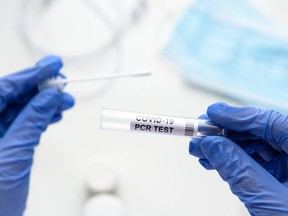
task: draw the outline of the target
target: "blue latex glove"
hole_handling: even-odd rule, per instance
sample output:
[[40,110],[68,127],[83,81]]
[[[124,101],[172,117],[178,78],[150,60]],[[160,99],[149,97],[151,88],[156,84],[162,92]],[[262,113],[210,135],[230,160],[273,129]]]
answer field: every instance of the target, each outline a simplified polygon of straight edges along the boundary
[[39,142],[41,134],[45,131],[48,125],[61,119],[61,112],[73,106],[74,102],[73,98],[69,94],[62,93],[55,89],[48,89],[38,92],[37,87],[38,83],[50,77],[58,74],[62,64],[61,59],[54,56],[49,56],[38,62],[35,67],[29,68],[17,73],[4,77],[0,80],[0,216],[19,216],[23,214],[25,207],[28,191],[30,173],[33,160],[34,149]]
[[217,103],[208,107],[207,114],[210,120],[228,129],[228,133],[227,138],[213,136],[200,139],[193,139],[190,143],[190,153],[196,157],[200,158],[199,162],[207,169],[216,169],[224,181],[228,183],[232,192],[244,203],[251,215],[259,216],[276,215],[288,215],[288,189],[287,185],[288,175],[288,117],[275,111],[261,109],[250,107],[234,107],[221,103]]

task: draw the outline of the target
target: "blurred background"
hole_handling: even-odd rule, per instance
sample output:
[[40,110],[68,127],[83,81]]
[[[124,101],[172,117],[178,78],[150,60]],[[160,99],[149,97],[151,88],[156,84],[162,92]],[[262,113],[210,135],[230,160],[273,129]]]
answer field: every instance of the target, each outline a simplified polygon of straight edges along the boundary
[[231,192],[215,171],[207,171],[199,165],[197,160],[188,154],[189,138],[152,135],[100,130],[101,111],[103,107],[136,112],[188,117],[197,117],[205,112],[209,105],[218,101],[223,101],[233,105],[250,105],[276,109],[286,113],[288,109],[287,97],[288,60],[288,28],[287,1],[283,0],[221,0],[210,1],[204,0],[191,1],[187,0],[170,1],[158,0],[25,0],[1,0],[0,5],[0,25],[2,29],[0,36],[0,74],[4,75],[32,65],[40,58],[48,54],[54,54],[62,56],[64,63],[63,72],[68,78],[129,72],[150,68],[154,72],[151,77],[68,85],[66,90],[75,96],[76,107],[64,114],[63,121],[50,127],[44,135],[37,150],[32,173],[29,197],[25,216],[83,216],[163,216],[218,215],[227,216],[248,215],[242,204]]

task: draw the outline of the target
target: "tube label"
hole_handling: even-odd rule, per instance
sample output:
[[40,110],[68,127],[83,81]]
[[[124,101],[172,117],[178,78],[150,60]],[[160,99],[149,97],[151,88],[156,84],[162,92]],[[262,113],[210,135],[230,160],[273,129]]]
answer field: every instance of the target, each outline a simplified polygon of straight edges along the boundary
[[191,136],[195,135],[195,132],[197,133],[197,127],[195,131],[195,127],[195,121],[191,120],[188,125],[187,119],[181,118],[172,117],[164,116],[152,115],[142,114],[135,114],[135,115],[131,120],[130,126],[130,130],[134,131],[143,132],[156,133],[165,134],[185,136]]

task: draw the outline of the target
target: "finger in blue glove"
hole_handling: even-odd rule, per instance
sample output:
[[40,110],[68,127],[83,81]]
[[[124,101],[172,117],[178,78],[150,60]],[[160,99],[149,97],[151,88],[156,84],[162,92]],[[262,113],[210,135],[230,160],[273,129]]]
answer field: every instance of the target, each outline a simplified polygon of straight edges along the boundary
[[288,188],[283,184],[282,184],[253,159],[239,146],[229,139],[222,137],[207,137],[202,139],[200,145],[203,153],[207,161],[209,161],[209,165],[216,169],[224,181],[228,183],[232,192],[244,203],[251,215],[288,215],[288,209],[287,205],[288,199]]
[[288,190],[287,186],[288,174],[288,157],[286,152],[287,132],[287,117],[275,111],[269,110],[264,110],[252,107],[233,107],[223,103],[216,103],[208,108],[207,113],[210,120],[228,129],[228,137],[206,137],[202,139],[195,139],[191,140],[189,150],[191,154],[199,158],[199,162],[207,169],[216,169],[224,181],[228,182],[232,191],[246,206],[251,215],[288,215],[288,209],[287,205],[288,197]]
[[35,67],[29,68],[19,72],[0,79],[0,172],[0,215],[15,216],[21,216],[25,208],[28,193],[30,172],[33,160],[34,148],[38,145],[41,135],[47,128],[50,123],[60,120],[62,111],[71,108],[74,103],[73,97],[68,94],[60,92],[55,89],[48,89],[38,92],[37,86],[39,82],[58,74],[62,65],[61,58],[54,56],[48,56],[37,63]]

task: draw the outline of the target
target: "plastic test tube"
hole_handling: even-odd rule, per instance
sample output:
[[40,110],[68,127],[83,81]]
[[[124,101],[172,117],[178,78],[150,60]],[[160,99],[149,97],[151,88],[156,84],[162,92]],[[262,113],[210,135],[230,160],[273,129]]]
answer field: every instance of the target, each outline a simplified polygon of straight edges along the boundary
[[169,116],[155,115],[139,113],[120,111],[108,109],[103,109],[102,114],[101,125],[101,129],[116,130],[129,131],[142,132],[182,136],[199,137],[218,135],[222,136],[226,136],[226,129],[208,120],[185,118],[173,117]]

